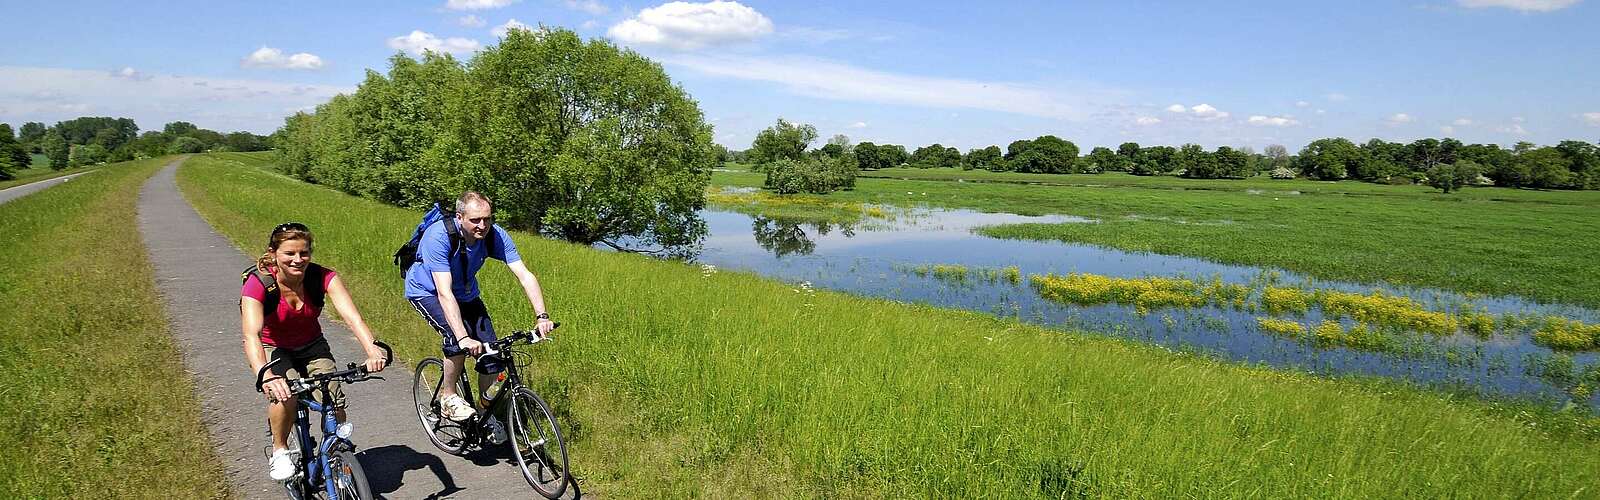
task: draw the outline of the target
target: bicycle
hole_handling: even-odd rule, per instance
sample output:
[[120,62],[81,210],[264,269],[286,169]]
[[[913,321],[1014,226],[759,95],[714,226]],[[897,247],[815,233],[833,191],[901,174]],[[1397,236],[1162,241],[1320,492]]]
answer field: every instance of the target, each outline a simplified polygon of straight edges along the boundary
[[573,481],[569,474],[567,452],[554,413],[539,395],[523,384],[518,368],[518,359],[529,355],[515,349],[519,345],[532,345],[548,338],[531,331],[521,331],[485,344],[484,356],[495,356],[505,361],[501,389],[484,405],[480,405],[476,393],[472,391],[465,369],[457,381],[457,393],[480,410],[465,422],[456,422],[442,415],[438,395],[443,383],[443,360],[429,357],[416,365],[413,389],[414,402],[419,419],[431,442],[442,451],[460,456],[474,449],[483,449],[500,444],[492,442],[487,416],[499,415],[507,429],[512,454],[526,481],[543,496],[553,500],[559,498]]
[[[348,422],[342,426],[336,421],[332,408],[321,404],[311,395],[314,391],[321,395],[323,401],[331,401],[328,383],[334,381],[353,383],[383,378],[369,373],[364,366],[349,362],[347,369],[287,381],[291,394],[295,395],[299,403],[295,418],[291,443],[299,446],[300,453],[294,476],[283,484],[290,498],[297,500],[320,498],[331,500],[370,500],[374,496],[354,451],[356,446],[349,439],[353,428]],[[320,443],[310,435],[310,411],[321,412],[323,433]],[[284,358],[271,360],[258,371],[255,385],[257,392],[262,392],[265,374]],[[381,342],[373,342],[385,351],[386,365],[393,362],[391,347]]]

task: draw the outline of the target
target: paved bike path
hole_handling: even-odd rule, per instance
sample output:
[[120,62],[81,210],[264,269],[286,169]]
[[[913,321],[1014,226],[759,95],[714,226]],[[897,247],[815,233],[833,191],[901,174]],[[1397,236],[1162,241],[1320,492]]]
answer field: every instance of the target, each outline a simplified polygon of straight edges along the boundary
[[27,195],[67,181],[75,177],[94,172],[88,171],[39,181],[12,187],[0,190],[0,204],[2,204]]
[[[174,177],[179,160],[167,165],[143,186],[138,206],[139,227],[154,266],[158,290],[163,297],[174,335],[203,406],[201,415],[235,496],[243,498],[285,498],[281,486],[267,479],[263,448],[269,444],[265,431],[265,399],[253,390],[253,379],[241,349],[238,304],[241,271],[253,260],[212,229],[182,197]],[[541,498],[525,482],[506,451],[461,457],[445,454],[432,445],[422,431],[411,403],[412,372],[405,366],[394,366],[381,373],[386,379],[346,385],[350,418],[354,425],[360,461],[375,492],[383,498]],[[340,364],[365,358],[350,330],[327,320],[336,314],[329,305],[321,324]],[[358,304],[381,300],[404,300],[398,297],[355,297]]]

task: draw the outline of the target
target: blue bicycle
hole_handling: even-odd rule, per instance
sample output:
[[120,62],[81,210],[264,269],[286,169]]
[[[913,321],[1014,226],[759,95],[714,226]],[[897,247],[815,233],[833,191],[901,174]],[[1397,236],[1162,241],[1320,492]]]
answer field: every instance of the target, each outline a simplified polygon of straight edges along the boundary
[[[373,494],[355,453],[355,446],[349,439],[352,428],[348,422],[342,426],[336,421],[332,409],[318,403],[313,394],[320,394],[322,401],[331,401],[328,384],[333,381],[352,383],[383,378],[369,373],[364,366],[349,362],[347,369],[286,381],[290,391],[299,401],[291,443],[297,445],[301,451],[296,468],[298,473],[284,484],[290,498],[300,500],[319,498],[327,500],[371,500]],[[311,410],[321,413],[323,433],[320,443],[310,435],[310,414]],[[259,370],[256,379],[256,390],[261,393],[265,375],[271,367],[284,359],[273,359]],[[389,346],[381,342],[374,343],[385,351],[386,365],[392,362],[392,351]]]

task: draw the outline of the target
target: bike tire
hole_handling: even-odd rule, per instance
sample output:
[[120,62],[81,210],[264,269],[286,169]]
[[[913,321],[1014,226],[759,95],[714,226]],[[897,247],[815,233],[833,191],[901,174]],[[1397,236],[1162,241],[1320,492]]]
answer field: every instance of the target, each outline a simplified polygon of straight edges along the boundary
[[443,361],[437,358],[427,358],[416,365],[413,386],[413,399],[416,412],[425,433],[433,444],[442,451],[454,455],[462,455],[466,450],[470,435],[465,425],[448,419],[441,415],[437,395],[443,381],[444,366]]
[[373,494],[363,470],[354,452],[347,450],[338,450],[330,459],[331,477],[327,478],[328,481],[335,481],[338,496],[337,500],[373,500]]
[[511,404],[507,405],[506,418],[509,428],[513,455],[525,479],[540,495],[552,500],[558,499],[564,493],[570,481],[568,454],[553,412],[537,394],[525,387],[517,387],[511,395]]

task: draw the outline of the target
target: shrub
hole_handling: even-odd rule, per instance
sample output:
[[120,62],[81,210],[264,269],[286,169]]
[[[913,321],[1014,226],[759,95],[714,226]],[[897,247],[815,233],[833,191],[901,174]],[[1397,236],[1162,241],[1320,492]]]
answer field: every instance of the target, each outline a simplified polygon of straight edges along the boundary
[[1273,179],[1294,179],[1297,175],[1295,171],[1286,167],[1279,167],[1272,170],[1269,175]]

